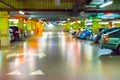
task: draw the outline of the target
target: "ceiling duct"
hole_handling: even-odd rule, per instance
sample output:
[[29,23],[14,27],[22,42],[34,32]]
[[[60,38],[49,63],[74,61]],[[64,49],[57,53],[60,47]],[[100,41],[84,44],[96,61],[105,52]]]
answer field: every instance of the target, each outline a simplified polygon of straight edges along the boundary
[[89,5],[92,1],[93,0],[86,0],[86,4]]
[[77,3],[73,5],[73,13],[71,14],[76,15],[79,13],[79,3]]
[[103,1],[107,1],[105,0],[92,0],[87,6],[86,4],[86,8],[99,8],[97,7],[105,2]]
[[73,5],[73,12],[70,14],[73,16],[79,16],[79,10],[82,10],[80,9],[81,7],[81,6],[85,4],[85,0],[80,1],[82,0],[76,0],[74,4]]
[[14,9],[17,9],[15,7],[6,2],[2,0],[0,0],[0,2]]
[[93,1],[89,4],[94,5],[98,5],[103,4],[105,0],[91,0]]

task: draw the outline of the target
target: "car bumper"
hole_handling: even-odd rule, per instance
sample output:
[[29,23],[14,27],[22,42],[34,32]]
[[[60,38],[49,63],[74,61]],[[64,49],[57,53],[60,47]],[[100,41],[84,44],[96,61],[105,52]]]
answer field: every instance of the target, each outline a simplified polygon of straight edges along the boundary
[[116,44],[110,44],[106,43],[108,44],[104,43],[103,43],[101,47],[102,48],[104,48],[114,50],[116,49]]

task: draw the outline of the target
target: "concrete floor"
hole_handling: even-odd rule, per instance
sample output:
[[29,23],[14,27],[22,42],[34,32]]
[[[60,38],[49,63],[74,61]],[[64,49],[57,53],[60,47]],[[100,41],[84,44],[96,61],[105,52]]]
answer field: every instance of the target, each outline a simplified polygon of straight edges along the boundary
[[33,37],[23,42],[12,42],[10,47],[1,47],[0,54],[0,80],[120,80],[120,57],[118,56],[113,56],[109,55],[111,52],[111,50],[103,49],[99,49],[99,47],[94,45],[91,45],[92,41],[87,41],[74,38],[70,35],[66,33],[62,32],[44,32],[42,36],[38,37]]

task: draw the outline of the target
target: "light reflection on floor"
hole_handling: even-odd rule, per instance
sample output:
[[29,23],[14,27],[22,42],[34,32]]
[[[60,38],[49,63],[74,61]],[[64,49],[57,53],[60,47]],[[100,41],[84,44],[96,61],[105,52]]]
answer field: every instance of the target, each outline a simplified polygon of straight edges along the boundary
[[[82,40],[74,38],[70,35],[68,33],[60,32],[44,32],[42,36],[38,37],[32,37],[26,41],[22,42],[16,42],[11,44],[11,47],[3,48],[1,48],[0,55],[0,80],[40,80],[38,79],[45,80],[71,80],[118,80],[120,73],[120,68],[119,70],[120,62],[119,64],[120,59],[119,56],[112,56],[108,55],[111,51],[106,49],[102,50],[97,46],[91,45],[91,41]],[[9,77],[5,77],[8,76],[9,74]],[[19,77],[16,76],[19,75]]]

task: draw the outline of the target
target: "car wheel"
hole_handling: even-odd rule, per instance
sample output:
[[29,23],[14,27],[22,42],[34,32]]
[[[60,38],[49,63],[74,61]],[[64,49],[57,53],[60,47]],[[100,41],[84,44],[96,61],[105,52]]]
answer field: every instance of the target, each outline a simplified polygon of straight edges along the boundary
[[86,40],[89,40],[90,38],[90,36],[88,36],[87,35]]
[[97,43],[99,44],[100,43],[100,39],[98,39]]
[[117,49],[119,54],[120,54],[120,44]]
[[116,54],[120,55],[120,44],[115,51]]

